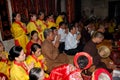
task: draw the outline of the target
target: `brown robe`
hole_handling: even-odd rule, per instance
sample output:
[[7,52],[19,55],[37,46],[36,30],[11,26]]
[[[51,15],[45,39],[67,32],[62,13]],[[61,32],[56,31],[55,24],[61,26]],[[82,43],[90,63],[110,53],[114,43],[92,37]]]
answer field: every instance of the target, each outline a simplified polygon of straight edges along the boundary
[[69,61],[66,54],[62,53],[63,54],[60,54],[58,49],[53,45],[53,43],[47,40],[43,40],[45,41],[43,42],[41,48],[42,46],[42,53],[44,56],[46,60],[46,64],[48,68],[48,70],[46,71],[50,72],[53,68],[58,66],[64,64],[68,63]]

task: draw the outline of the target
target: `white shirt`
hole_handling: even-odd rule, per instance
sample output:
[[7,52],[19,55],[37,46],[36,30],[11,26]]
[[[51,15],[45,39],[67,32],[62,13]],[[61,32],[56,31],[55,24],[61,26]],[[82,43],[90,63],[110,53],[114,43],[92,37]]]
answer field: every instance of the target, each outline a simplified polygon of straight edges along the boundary
[[65,33],[65,29],[60,28],[58,31],[58,35],[59,34],[61,38],[60,37],[60,42],[65,42],[65,39],[67,34]]
[[69,32],[67,36],[66,35],[65,46],[65,50],[73,49],[77,48],[77,43],[80,42],[76,40],[76,34],[73,35]]

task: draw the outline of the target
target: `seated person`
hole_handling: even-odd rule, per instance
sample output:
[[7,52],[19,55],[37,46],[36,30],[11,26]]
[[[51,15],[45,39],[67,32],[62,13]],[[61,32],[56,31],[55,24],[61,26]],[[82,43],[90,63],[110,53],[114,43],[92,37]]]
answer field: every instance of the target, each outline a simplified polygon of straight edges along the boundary
[[79,53],[77,53],[74,58],[74,62],[75,66],[74,66],[71,64],[65,64],[55,68],[51,71],[49,79],[54,80],[83,80],[81,74],[81,72],[85,69],[89,68],[91,66],[92,62],[92,57],[87,54],[88,53],[81,52]]
[[[88,71],[93,72],[95,70],[95,68],[98,68],[98,67],[104,67],[105,65],[103,62],[101,62],[101,58],[100,55],[98,54],[98,50],[96,46],[98,43],[101,43],[104,38],[104,36],[103,33],[100,32],[95,32],[95,33],[93,33],[93,35],[92,35],[92,39],[87,42],[83,50],[85,52],[89,53],[93,57],[93,65],[91,66],[90,70]],[[94,68],[94,69],[93,69]]]
[[36,67],[35,67],[31,69],[29,73],[29,80],[50,80],[46,78],[45,79],[44,70],[43,69]]
[[60,39],[59,42],[60,40],[59,51],[62,52],[63,52],[65,48],[65,40],[67,35],[66,31],[65,27],[66,29],[66,25],[65,22],[60,22],[59,25],[58,34],[60,35]]
[[78,45],[79,41],[80,41],[81,35],[79,33],[77,36],[76,31],[76,29],[74,25],[71,25],[69,29],[69,32],[67,36],[66,35],[65,44],[65,53],[69,55],[74,55],[78,52],[82,50],[81,49],[80,45]]
[[9,70],[10,66],[9,65],[10,63],[8,59],[8,53],[5,51],[4,46],[1,40],[0,43],[0,73],[4,74],[5,75],[9,78]]
[[59,47],[60,41],[59,42],[60,38],[60,34],[59,36],[58,31],[56,27],[51,27],[51,29],[55,37],[53,42],[52,40],[53,45],[57,48]]
[[[26,60],[27,65],[31,65],[29,64],[34,63],[34,67],[38,67],[43,69],[45,72],[47,70],[47,66],[45,64],[45,59],[41,52],[41,46],[39,44],[35,43],[31,46],[31,55],[28,56]],[[46,77],[48,77],[47,73],[45,76]]]
[[25,54],[22,47],[18,46],[14,46],[10,49],[9,54],[8,56],[11,61],[13,61],[13,62],[10,69],[10,80],[29,80],[29,78],[28,74],[31,68],[33,68],[33,66],[34,64],[27,65],[25,62]]
[[113,80],[112,77],[112,76],[107,70],[103,68],[98,68],[100,69],[96,69],[93,73],[92,76],[92,80]]
[[31,32],[31,38],[29,42],[27,43],[26,48],[27,51],[26,56],[30,55],[31,49],[32,44],[37,43],[40,45],[42,44],[42,42],[39,38],[38,36],[38,32],[34,30]]
[[46,65],[48,68],[47,72],[49,73],[53,68],[61,65],[64,64],[68,63],[69,61],[66,54],[62,53],[64,54],[60,54],[59,50],[57,50],[59,49],[55,47],[52,42],[54,39],[54,35],[51,29],[45,29],[44,34],[45,39],[41,46],[42,52],[42,53],[44,56],[46,60]]

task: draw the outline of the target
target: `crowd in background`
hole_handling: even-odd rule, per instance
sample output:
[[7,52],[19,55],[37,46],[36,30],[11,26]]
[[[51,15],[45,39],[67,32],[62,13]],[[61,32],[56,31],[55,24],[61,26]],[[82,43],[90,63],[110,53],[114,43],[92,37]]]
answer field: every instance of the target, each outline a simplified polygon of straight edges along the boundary
[[[67,15],[63,12],[59,14],[56,18],[54,18],[54,14],[50,13],[47,17],[44,13],[45,12],[40,11],[39,14],[32,13],[28,14],[30,15],[30,19],[28,23],[26,24],[22,22],[20,13],[13,13],[13,22],[11,26],[11,32],[14,39],[15,44],[16,45],[11,48],[9,52],[5,52],[4,45],[1,41],[0,44],[0,73],[4,74],[5,76],[4,77],[0,77],[2,80],[52,80],[85,80],[83,74],[87,76],[91,76],[87,80],[97,80],[96,76],[97,72],[102,72],[106,73],[109,78],[106,79],[102,74],[100,80],[112,80],[111,76],[113,71],[117,67],[114,63],[110,57],[110,56],[112,49],[113,51],[112,46],[120,46],[120,25],[116,25],[115,20],[113,19],[109,19],[107,18],[103,20],[99,18],[93,17],[87,18],[83,16],[80,21],[73,21],[72,23],[68,23],[67,20]],[[74,63],[75,65],[69,63],[68,55],[69,56],[74,56]],[[117,49],[120,50],[120,48]],[[113,79],[116,80],[118,79]]]

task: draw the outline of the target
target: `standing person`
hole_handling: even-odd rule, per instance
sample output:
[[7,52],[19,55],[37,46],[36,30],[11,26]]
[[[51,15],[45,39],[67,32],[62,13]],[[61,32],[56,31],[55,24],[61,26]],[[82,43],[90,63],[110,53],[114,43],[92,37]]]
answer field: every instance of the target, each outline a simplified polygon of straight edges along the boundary
[[38,43],[40,46],[42,43],[42,42],[39,38],[38,36],[38,32],[34,30],[31,32],[31,38],[27,45],[26,44],[26,49],[27,51],[26,56],[30,55],[31,49],[32,44],[34,43]]
[[9,59],[9,60],[13,61],[10,69],[10,80],[29,80],[29,78],[28,74],[31,68],[33,68],[33,65],[35,64],[31,63],[30,65],[26,65],[25,60],[25,55],[22,47],[18,46],[14,46],[10,49],[9,53],[9,57],[8,55]]
[[[98,54],[98,51],[96,46],[96,44],[98,44],[98,43],[102,42],[103,39],[104,39],[104,36],[103,33],[100,32],[95,32],[95,33],[93,33],[92,39],[86,43],[86,44],[83,50],[85,52],[89,53],[93,57],[93,65],[94,65],[94,69],[95,67],[99,67],[100,66],[99,63],[100,63],[100,60],[101,58],[100,58],[100,55]],[[102,66],[102,65],[101,66]]]
[[44,20],[45,15],[44,12],[40,11],[38,15],[39,16],[37,22],[38,26],[41,26],[42,33],[41,31],[42,37],[42,42],[44,39],[43,33],[44,31],[48,26],[46,22]]
[[14,20],[11,27],[12,36],[13,36],[15,41],[15,45],[20,46],[23,48],[24,52],[26,52],[26,48],[25,48],[28,42],[28,37],[26,36],[27,32],[27,30],[25,24],[21,22],[21,17],[20,13],[13,13],[12,17],[13,15],[13,20]]
[[44,55],[46,60],[46,64],[48,68],[48,72],[49,72],[55,67],[69,62],[66,54],[60,54],[58,48],[55,47],[52,42],[54,40],[54,36],[52,30],[50,29],[46,29],[44,32],[45,41],[43,42],[41,46],[43,55]]
[[76,29],[74,25],[71,25],[69,29],[69,32],[67,36],[66,35],[65,44],[65,52],[69,55],[74,55],[78,52],[82,50],[81,49],[80,45],[78,45],[78,44],[80,40],[81,36],[80,34],[76,34]]
[[30,21],[27,25],[27,30],[29,35],[33,30],[34,30],[38,32],[38,35],[41,40],[42,40],[42,36],[41,31],[42,33],[41,26],[38,25],[36,21],[37,16],[36,15],[35,13],[31,13],[30,16]]

